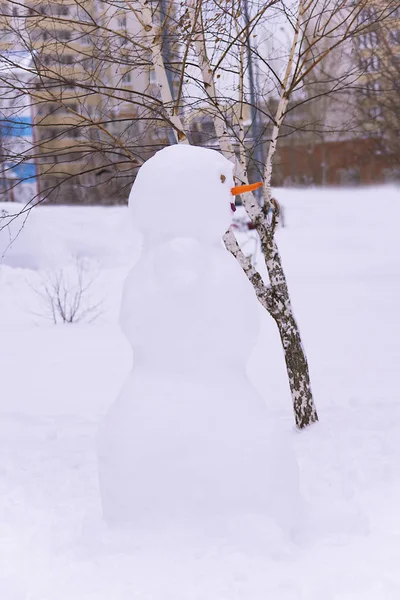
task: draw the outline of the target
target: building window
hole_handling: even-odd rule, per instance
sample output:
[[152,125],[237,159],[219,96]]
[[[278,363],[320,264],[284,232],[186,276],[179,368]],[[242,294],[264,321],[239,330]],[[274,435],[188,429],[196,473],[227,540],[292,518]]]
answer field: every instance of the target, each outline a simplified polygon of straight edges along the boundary
[[395,29],[390,31],[389,38],[391,44],[398,45],[400,44],[400,29]]
[[373,23],[377,19],[378,13],[378,12],[376,8],[365,8],[360,11],[360,12],[358,16],[358,22],[361,23],[367,23],[365,22]]
[[122,15],[124,16],[119,17],[117,21],[118,22],[118,26],[120,29],[124,29],[126,28],[127,20],[126,15]]
[[149,80],[151,84],[153,84],[157,83],[157,79],[155,69],[150,69],[149,76]]
[[376,46],[378,43],[378,36],[377,32],[373,31],[370,32],[361,34],[358,38],[359,44],[360,49],[372,48]]
[[122,77],[122,81],[128,83],[131,81],[131,72],[129,72],[125,73]]
[[58,58],[58,62],[61,64],[73,64],[73,56],[69,54],[63,54],[65,55],[60,55]]
[[68,15],[69,13],[69,6],[67,5],[59,4],[54,7],[55,9],[55,13],[59,15]]
[[[66,102],[65,104],[65,108],[68,109],[72,110],[76,112],[78,108],[78,106],[76,102]],[[68,110],[67,111],[68,113]]]
[[367,58],[361,59],[360,64],[362,70],[366,72],[376,72],[380,70],[381,66],[381,62],[380,57],[374,54]]
[[77,13],[78,20],[85,22],[92,22],[92,19],[90,15],[86,10],[82,8],[83,9],[78,9],[78,15]]
[[83,58],[83,59],[79,61],[83,68],[89,70],[94,68],[94,60],[95,59],[87,57],[89,58]]
[[368,81],[366,85],[366,91],[370,93],[376,93],[381,91],[381,83],[378,81]]
[[381,113],[380,109],[378,106],[374,106],[369,109],[368,114],[371,119],[373,120],[378,119]]
[[66,41],[71,39],[71,32],[66,30],[61,30],[57,32],[57,38],[60,40]]
[[75,128],[69,130],[67,135],[72,138],[75,139],[79,138],[81,135],[81,133],[79,129],[75,127]]
[[57,111],[59,107],[57,104],[49,103],[47,103],[43,105],[43,113],[49,113],[47,114],[53,113]]
[[6,30],[0,30],[0,37],[1,41],[5,42],[9,42],[14,41],[14,33]]
[[58,129],[55,129],[46,127],[45,129],[41,129],[40,132],[40,138],[43,139],[48,140],[52,140],[56,138],[59,134],[60,133]]

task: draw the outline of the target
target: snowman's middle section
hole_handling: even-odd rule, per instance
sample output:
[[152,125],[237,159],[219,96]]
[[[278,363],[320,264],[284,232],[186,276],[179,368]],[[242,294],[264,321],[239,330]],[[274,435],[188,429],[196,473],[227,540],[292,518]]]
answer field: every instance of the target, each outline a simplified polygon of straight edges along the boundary
[[212,372],[229,372],[233,378],[237,371],[244,371],[245,363],[257,337],[258,329],[257,301],[254,293],[236,261],[222,246],[206,247],[194,239],[176,238],[167,241],[150,251],[144,251],[141,261],[132,272],[125,289],[121,318],[124,330],[132,346],[136,366],[147,364],[152,369],[176,372],[198,372],[204,374]]

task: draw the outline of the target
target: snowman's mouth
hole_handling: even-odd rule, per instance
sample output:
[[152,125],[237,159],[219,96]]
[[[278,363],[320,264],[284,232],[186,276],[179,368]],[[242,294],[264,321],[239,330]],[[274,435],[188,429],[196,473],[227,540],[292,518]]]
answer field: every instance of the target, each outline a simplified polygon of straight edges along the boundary
[[234,203],[233,202],[230,204],[232,212],[235,212],[236,211],[236,207]]

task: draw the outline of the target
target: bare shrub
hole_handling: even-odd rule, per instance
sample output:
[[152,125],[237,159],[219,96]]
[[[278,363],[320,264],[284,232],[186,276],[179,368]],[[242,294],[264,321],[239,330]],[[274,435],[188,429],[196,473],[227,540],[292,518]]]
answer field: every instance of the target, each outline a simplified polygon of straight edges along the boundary
[[93,322],[101,313],[101,302],[93,302],[91,295],[91,289],[98,275],[89,272],[82,260],[78,259],[73,266],[64,267],[54,272],[48,272],[42,278],[42,284],[39,288],[34,288],[39,297],[44,301],[45,309],[41,316],[51,320],[54,324],[58,324],[86,322]]

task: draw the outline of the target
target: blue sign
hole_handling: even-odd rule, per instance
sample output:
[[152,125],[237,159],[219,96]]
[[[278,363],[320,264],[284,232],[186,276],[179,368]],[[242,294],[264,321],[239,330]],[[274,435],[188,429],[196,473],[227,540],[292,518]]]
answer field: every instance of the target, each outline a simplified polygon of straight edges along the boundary
[[[10,172],[11,177],[19,180],[23,182],[33,183],[36,177],[36,167],[34,162],[27,157],[24,161],[24,153],[31,149],[33,130],[31,116],[14,116],[0,120],[0,143],[3,147],[6,156],[5,165],[5,169]],[[16,157],[16,162],[10,162],[11,156],[7,156],[7,153],[21,156],[20,160]]]
[[0,120],[0,134],[1,138],[14,137],[23,137],[25,138],[32,137],[32,119],[28,116],[17,116],[19,117],[14,117]]

